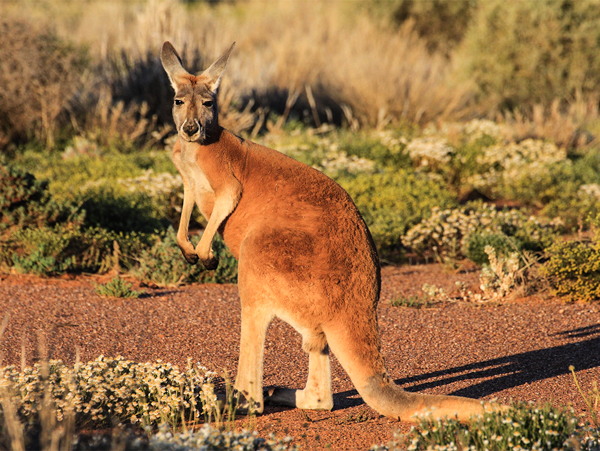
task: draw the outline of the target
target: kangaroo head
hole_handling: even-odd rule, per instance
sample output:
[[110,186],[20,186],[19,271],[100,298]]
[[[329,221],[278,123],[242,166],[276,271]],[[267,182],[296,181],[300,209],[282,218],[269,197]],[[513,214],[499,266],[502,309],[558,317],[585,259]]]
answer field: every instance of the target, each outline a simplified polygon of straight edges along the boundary
[[173,111],[173,117],[179,136],[185,141],[203,144],[210,138],[212,132],[216,130],[218,125],[217,91],[229,57],[235,43],[206,70],[197,76],[190,74],[183,68],[181,59],[172,44],[168,41],[163,44],[161,55],[162,64],[168,75],[175,92]]

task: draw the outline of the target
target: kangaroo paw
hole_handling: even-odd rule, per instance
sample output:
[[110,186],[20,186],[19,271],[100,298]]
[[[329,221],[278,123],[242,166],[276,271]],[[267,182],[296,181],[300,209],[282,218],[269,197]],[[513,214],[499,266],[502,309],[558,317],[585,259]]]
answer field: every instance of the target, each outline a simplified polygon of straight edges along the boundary
[[182,251],[184,257],[187,262],[192,265],[196,264],[198,262],[199,258],[196,254],[189,254]]
[[213,270],[217,268],[219,263],[219,259],[217,257],[213,256],[207,259],[201,259],[202,263],[206,270]]

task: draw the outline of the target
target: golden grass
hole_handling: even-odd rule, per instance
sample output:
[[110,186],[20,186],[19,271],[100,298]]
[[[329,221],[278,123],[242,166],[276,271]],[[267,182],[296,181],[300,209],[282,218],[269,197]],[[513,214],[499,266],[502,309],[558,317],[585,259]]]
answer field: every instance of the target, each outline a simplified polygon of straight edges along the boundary
[[[446,50],[432,49],[430,42],[418,35],[424,24],[407,20],[400,26],[384,14],[371,14],[367,6],[345,1],[302,2],[285,0],[251,0],[210,4],[206,2],[184,3],[180,0],[104,1],[23,0],[1,3],[0,12],[4,16],[52,26],[60,36],[88,48],[95,70],[105,71],[103,79],[96,74],[88,77],[84,92],[94,100],[84,105],[85,112],[70,115],[77,131],[101,131],[105,139],[121,138],[138,140],[151,145],[170,131],[168,127],[160,128],[156,124],[170,124],[166,101],[169,87],[155,94],[156,84],[147,90],[145,99],[124,100],[115,95],[108,79],[115,74],[114,64],[136,68],[136,86],[142,86],[162,71],[158,58],[160,46],[169,39],[180,52],[186,66],[197,70],[208,65],[234,42],[238,42],[220,92],[222,124],[236,132],[247,130],[254,134],[266,123],[269,129],[281,129],[291,111],[308,118],[317,126],[343,117],[349,127],[382,127],[388,124],[409,123],[423,124],[428,122],[498,115],[499,108],[492,95],[487,99],[479,97],[472,80],[464,79],[465,48],[443,46]],[[580,129],[598,127],[598,99],[588,96],[569,105],[562,99],[555,104],[536,107],[523,104],[522,112],[502,113],[501,121],[514,128],[514,138],[535,136],[556,140],[560,145],[577,146],[588,141]],[[41,118],[46,141],[53,143],[52,120],[61,112],[56,108]],[[148,94],[161,99],[157,106],[148,101]],[[138,68],[154,72],[146,77]],[[268,118],[273,111],[282,116]]]
[[[440,55],[430,55],[423,40],[419,38],[410,22],[397,31],[356,10],[347,2],[303,2],[251,0],[238,3],[224,3],[213,7],[203,3],[187,6],[175,0],[150,0],[143,2],[45,2],[42,8],[38,2],[28,2],[19,13],[52,23],[63,37],[88,46],[94,59],[105,60],[112,54],[123,51],[133,60],[141,59],[150,54],[158,54],[160,46],[164,40],[171,40],[189,62],[198,50],[205,65],[221,53],[235,40],[237,44],[222,90],[228,92],[227,84],[233,86],[237,97],[277,89],[307,99],[315,108],[322,108],[318,101],[324,93],[343,109],[349,122],[357,120],[360,125],[378,126],[393,121],[423,122],[436,118],[445,118],[460,111],[469,99],[468,90],[460,86],[453,86],[446,80],[451,68],[446,58]],[[248,123],[256,119],[247,115],[237,119]]]

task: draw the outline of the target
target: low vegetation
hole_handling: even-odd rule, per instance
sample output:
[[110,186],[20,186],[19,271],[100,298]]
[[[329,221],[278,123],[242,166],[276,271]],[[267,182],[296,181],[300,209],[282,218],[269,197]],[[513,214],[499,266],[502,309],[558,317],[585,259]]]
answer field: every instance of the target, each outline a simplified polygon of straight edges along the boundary
[[108,282],[104,284],[96,285],[96,293],[101,296],[119,298],[138,298],[142,292],[134,290],[132,290],[132,284],[126,281],[118,276],[116,276]]
[[[10,365],[0,371],[0,404],[2,408],[2,424],[0,437],[12,449],[40,449],[48,451],[62,442],[62,449],[112,449],[119,442],[128,449],[175,450],[193,451],[202,449],[227,450],[298,450],[291,437],[261,439],[255,433],[232,431],[232,419],[224,417],[214,389],[215,374],[190,361],[184,370],[163,362],[141,364],[118,358],[101,357],[91,362],[70,366],[58,361],[42,362],[19,371]],[[575,384],[588,403],[591,422],[582,422],[569,410],[529,404],[514,404],[504,412],[489,412],[467,424],[452,419],[432,420],[426,416],[420,418],[417,426],[404,436],[397,435],[390,444],[374,446],[370,450],[424,450],[429,449],[452,450],[462,449],[477,450],[594,450],[600,448],[600,433],[597,422],[598,408],[598,389],[586,395],[575,377]],[[93,441],[83,436],[74,441],[76,428],[100,428],[107,425],[118,426],[116,435],[111,441],[99,437]],[[135,434],[136,429],[144,434]]]

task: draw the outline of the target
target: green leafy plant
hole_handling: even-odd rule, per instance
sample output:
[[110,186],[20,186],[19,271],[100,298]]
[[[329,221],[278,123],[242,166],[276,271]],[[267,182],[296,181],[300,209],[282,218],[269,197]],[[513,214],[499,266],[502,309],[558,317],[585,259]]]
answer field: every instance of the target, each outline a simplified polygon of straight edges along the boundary
[[104,284],[96,285],[95,291],[98,295],[107,297],[124,298],[138,298],[143,292],[132,290],[132,284],[126,281],[120,277],[116,276],[108,282]]
[[[589,302],[600,298],[600,233],[598,229],[591,240],[577,240],[557,241],[545,251],[547,259],[540,268],[540,274],[547,277],[552,284],[558,296],[563,296],[568,300],[580,300]],[[591,222],[598,228],[600,216]]]
[[513,238],[500,233],[473,233],[468,235],[464,243],[464,253],[466,257],[478,265],[482,266],[490,263],[489,256],[485,250],[488,246],[492,248],[497,255],[505,256],[510,254],[519,249],[520,243]]

